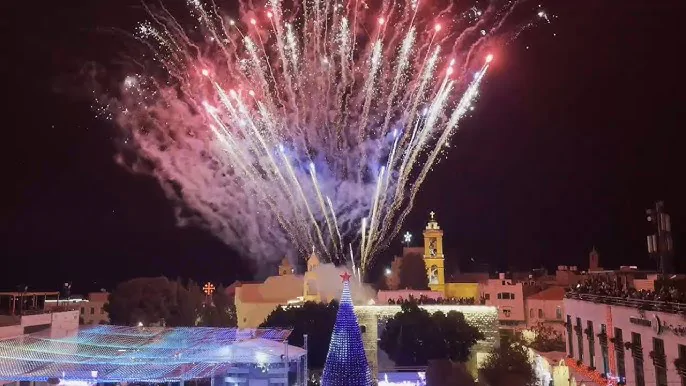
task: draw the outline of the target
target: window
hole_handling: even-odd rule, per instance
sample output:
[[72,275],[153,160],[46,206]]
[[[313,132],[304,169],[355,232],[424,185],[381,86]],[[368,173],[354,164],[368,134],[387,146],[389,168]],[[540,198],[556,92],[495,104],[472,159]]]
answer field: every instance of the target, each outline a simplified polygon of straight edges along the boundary
[[653,338],[653,364],[655,368],[656,386],[667,386],[667,380],[666,363],[664,345],[664,340],[657,338]]
[[430,269],[429,284],[439,284],[439,270],[437,266],[438,265],[432,265]]
[[619,328],[615,328],[614,336],[615,340],[615,349],[617,360],[617,370],[620,381],[625,381],[626,376],[625,361],[625,348],[623,347],[623,343],[622,330]]
[[570,357],[574,357],[573,341],[572,334],[572,319],[570,315],[566,315],[567,320],[566,324],[568,343],[567,341],[568,349],[568,353]]
[[514,293],[510,293],[510,299],[513,300],[515,299],[515,295]]
[[511,309],[507,308],[509,309],[503,309],[503,313],[506,317],[510,317],[511,315]]
[[85,313],[85,308],[83,307],[81,307],[80,312],[82,315]]
[[562,311],[560,306],[559,305],[556,309],[556,319],[561,320],[562,318]]
[[634,362],[635,382],[636,386],[645,386],[644,364],[641,356],[638,355],[641,350],[641,334],[633,332],[631,334],[631,341],[633,346],[632,350],[632,354]]
[[587,321],[587,325],[588,333],[587,335],[589,343],[589,364],[591,367],[595,367],[595,348],[594,339],[595,335],[594,334],[593,325],[592,321]]
[[[679,344],[678,347],[678,357],[681,361],[686,360],[686,345]],[[686,377],[682,376],[680,376],[681,380],[681,384],[682,386],[686,386]],[[677,369],[678,371],[681,369]]]
[[582,325],[581,318],[577,317],[576,319],[577,333],[578,355],[578,360],[582,361],[583,363],[583,355],[584,351],[583,347],[583,334],[581,333]]
[[543,319],[544,318],[544,314],[542,309],[538,309],[538,317],[539,319]]
[[601,353],[603,364],[603,373],[607,375],[609,372],[609,355],[607,341],[608,343],[607,333],[607,329],[605,324],[601,324],[601,333],[606,335],[605,341],[601,340]]
[[484,299],[486,300],[490,300],[490,295],[491,294],[487,293],[484,295]]
[[360,325],[360,331],[362,334],[366,333],[366,326],[364,325]]
[[316,281],[312,280],[309,280],[307,283],[307,294],[310,295],[316,295],[317,293]]
[[531,308],[529,314],[530,314],[530,318],[533,318],[534,316],[534,310],[535,309]]
[[95,311],[95,309],[96,308],[92,307],[90,309],[90,314],[93,315],[94,315]]
[[637,358],[634,358],[635,381],[636,386],[645,386],[645,376],[644,372],[643,361]]

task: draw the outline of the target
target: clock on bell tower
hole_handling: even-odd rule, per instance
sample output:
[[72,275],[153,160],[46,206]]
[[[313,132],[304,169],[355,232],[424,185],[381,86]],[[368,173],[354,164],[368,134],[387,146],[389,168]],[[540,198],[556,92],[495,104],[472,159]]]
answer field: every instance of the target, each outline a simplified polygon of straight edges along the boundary
[[445,292],[444,262],[443,247],[443,233],[435,219],[435,214],[432,210],[430,214],[430,219],[423,233],[424,237],[424,259],[427,269],[427,274],[429,281],[429,286],[433,291]]

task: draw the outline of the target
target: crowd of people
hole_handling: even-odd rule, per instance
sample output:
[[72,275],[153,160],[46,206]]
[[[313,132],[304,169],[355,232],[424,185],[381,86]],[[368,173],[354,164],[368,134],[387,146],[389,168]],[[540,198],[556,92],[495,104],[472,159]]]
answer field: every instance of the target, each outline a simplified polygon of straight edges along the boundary
[[598,296],[602,296],[624,300],[641,300],[657,302],[674,303],[686,303],[686,293],[671,285],[663,285],[657,290],[638,290],[630,287],[622,283],[618,280],[600,277],[592,278],[581,283],[570,289],[567,296],[574,297],[585,294]]
[[456,297],[444,298],[441,297],[437,298],[431,298],[422,294],[418,298],[411,295],[406,299],[402,298],[394,299],[389,299],[388,304],[391,305],[410,303],[414,302],[420,305],[474,305],[475,303],[474,298],[454,298]]

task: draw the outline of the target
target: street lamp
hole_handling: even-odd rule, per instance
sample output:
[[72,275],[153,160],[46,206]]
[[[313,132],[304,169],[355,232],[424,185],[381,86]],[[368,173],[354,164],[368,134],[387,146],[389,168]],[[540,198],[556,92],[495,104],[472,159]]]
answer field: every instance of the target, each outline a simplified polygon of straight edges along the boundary
[[385,271],[385,276],[388,277],[392,274],[392,270],[390,268],[386,268]]

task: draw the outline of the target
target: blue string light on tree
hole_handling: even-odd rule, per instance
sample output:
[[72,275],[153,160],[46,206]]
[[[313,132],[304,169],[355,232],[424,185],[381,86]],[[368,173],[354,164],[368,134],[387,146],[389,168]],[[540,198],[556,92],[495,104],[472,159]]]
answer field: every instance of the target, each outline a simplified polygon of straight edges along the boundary
[[329,348],[322,379],[322,386],[368,386],[373,385],[371,373],[364,350],[359,324],[355,315],[350,290],[349,281],[351,276],[347,272],[341,275],[343,282],[343,290]]

